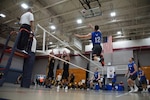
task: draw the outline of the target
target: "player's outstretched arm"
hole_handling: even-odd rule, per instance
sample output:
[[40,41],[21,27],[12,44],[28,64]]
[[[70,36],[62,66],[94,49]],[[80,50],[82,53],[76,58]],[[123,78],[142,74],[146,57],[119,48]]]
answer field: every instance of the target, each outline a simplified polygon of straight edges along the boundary
[[94,30],[94,26],[90,23],[89,22],[88,27]]

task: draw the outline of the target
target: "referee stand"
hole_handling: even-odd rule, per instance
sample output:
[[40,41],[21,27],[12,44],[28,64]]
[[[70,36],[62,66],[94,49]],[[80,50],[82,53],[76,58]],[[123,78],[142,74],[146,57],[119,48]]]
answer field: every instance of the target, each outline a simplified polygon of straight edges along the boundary
[[0,64],[2,60],[5,52],[8,51],[6,52],[10,52],[10,54],[7,62],[6,65],[1,71],[3,74],[1,78],[0,79],[0,86],[4,86],[3,85],[7,77],[12,61],[12,60],[14,56],[14,54],[18,54],[23,56],[24,57],[23,72],[23,78],[21,83],[21,87],[29,88],[30,86],[31,80],[32,70],[34,62],[35,56],[35,52],[32,52],[31,49],[33,39],[30,39],[28,47],[29,48],[28,50],[28,54],[26,54],[17,50],[16,48],[19,41],[19,39],[21,35],[21,31],[23,30],[28,31],[24,29],[20,29],[20,31],[18,33],[13,46],[11,50],[6,50],[7,46],[8,46],[8,42],[10,41],[11,36],[15,33],[17,33],[13,31],[11,32],[6,40],[5,44],[2,51],[0,58]]

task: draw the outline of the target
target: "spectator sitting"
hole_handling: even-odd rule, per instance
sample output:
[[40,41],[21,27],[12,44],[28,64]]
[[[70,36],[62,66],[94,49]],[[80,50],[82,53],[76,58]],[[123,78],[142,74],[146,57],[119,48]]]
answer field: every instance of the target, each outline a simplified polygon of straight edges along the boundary
[[56,85],[55,83],[56,86],[62,83],[61,82],[62,76],[60,72],[57,76],[56,81]]
[[122,86],[123,88],[124,91],[124,83],[121,81],[120,80],[119,86]]
[[73,73],[71,73],[70,78],[70,83],[72,83],[73,85],[75,78],[75,77]]
[[115,71],[112,79],[112,88],[115,89],[116,78],[116,74]]
[[51,88],[51,78],[46,78],[45,83],[45,87],[47,88]]

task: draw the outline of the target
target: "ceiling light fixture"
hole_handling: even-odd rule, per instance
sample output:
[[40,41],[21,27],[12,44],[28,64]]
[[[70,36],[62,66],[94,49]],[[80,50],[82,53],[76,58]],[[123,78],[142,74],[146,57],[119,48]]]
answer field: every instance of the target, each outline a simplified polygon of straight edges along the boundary
[[82,19],[77,19],[76,23],[77,21],[77,24],[81,24],[82,23]]
[[53,42],[49,42],[49,44],[53,44]]
[[110,15],[111,17],[115,17],[116,16],[116,12],[111,12]]
[[54,30],[57,28],[53,25],[49,27],[53,30]]
[[23,3],[21,5],[22,8],[26,9],[30,8],[29,7],[27,4]]
[[7,16],[1,13],[0,16],[1,17],[5,18]]
[[117,34],[120,35],[123,33],[120,31],[118,31]]

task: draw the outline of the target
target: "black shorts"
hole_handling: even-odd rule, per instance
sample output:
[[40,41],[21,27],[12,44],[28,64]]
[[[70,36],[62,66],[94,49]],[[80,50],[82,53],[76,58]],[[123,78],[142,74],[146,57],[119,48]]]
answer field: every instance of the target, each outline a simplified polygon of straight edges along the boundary
[[101,45],[96,44],[96,45],[93,46],[92,51],[92,55],[95,54],[97,55],[95,56],[100,56],[101,52],[102,52],[102,48]]
[[54,72],[53,71],[49,71],[48,74],[49,75],[46,77],[51,78],[53,79],[54,76]]
[[142,79],[140,81],[141,84],[147,84],[147,82],[146,78]]
[[100,79],[98,80],[93,80],[93,83],[96,83],[100,81]]
[[137,75],[130,75],[129,78],[130,79],[134,81],[135,79],[136,81]]
[[[28,41],[30,34],[31,33],[26,32],[28,31],[22,30],[21,33],[17,46],[18,49],[21,50],[26,50],[28,47]],[[27,24],[22,24],[24,25],[21,25],[20,29],[24,28],[25,29],[29,31],[31,31],[31,26]]]

